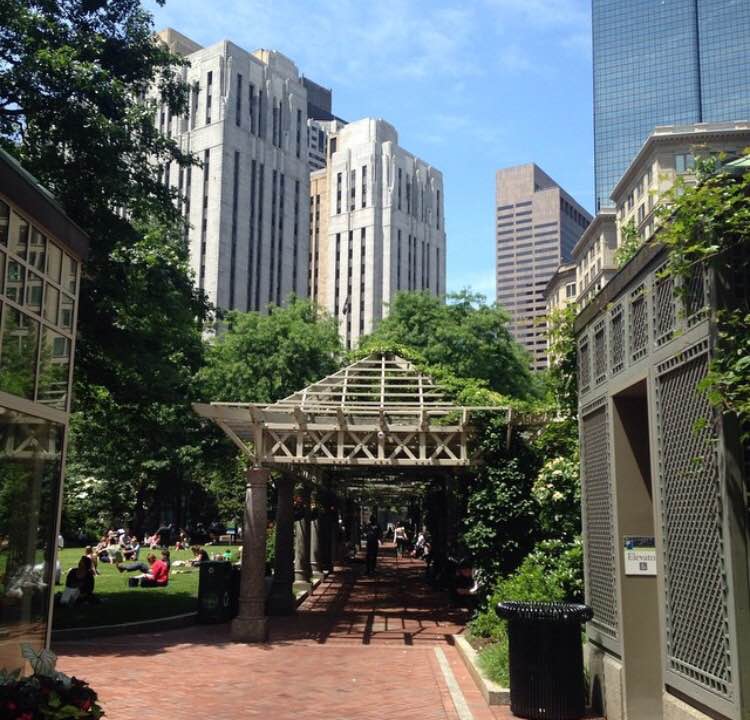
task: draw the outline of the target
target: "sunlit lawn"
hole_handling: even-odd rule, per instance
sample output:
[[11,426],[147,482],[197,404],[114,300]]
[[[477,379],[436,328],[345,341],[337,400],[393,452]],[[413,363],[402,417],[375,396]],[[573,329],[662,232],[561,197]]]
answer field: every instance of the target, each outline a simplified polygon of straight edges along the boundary
[[[95,594],[102,602],[79,604],[73,607],[54,607],[53,628],[58,629],[114,624],[167,617],[197,610],[198,568],[172,568],[168,585],[164,588],[128,588],[128,577],[139,573],[120,573],[114,565],[99,562],[98,568],[100,575],[95,578]],[[83,552],[81,548],[65,548],[60,553],[63,584],[68,570],[77,564]],[[212,556],[230,548],[236,560],[238,547],[210,546],[206,548]],[[171,549],[171,561],[191,559],[191,551],[178,551]],[[141,550],[139,560],[145,562],[148,551]],[[64,586],[60,584],[55,591],[62,591]]]

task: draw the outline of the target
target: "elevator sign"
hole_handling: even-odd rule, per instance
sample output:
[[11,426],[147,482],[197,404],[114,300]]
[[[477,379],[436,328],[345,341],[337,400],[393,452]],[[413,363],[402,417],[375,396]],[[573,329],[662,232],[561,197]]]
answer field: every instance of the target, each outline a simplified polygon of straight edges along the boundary
[[628,576],[655,576],[657,573],[656,565],[657,561],[656,556],[655,540],[654,537],[633,536],[625,536],[624,543],[625,574]]

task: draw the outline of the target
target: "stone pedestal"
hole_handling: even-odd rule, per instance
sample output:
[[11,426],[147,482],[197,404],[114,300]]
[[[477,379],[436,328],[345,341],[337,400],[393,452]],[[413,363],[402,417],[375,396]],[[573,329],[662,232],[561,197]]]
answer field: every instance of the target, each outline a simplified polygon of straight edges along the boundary
[[266,590],[265,583],[267,508],[267,485],[269,474],[265,468],[253,467],[247,473],[246,497],[244,515],[243,553],[238,615],[231,623],[231,637],[236,642],[264,642],[266,638],[266,621],[265,608]]
[[294,613],[296,609],[295,597],[293,592],[294,572],[294,530],[293,507],[293,480],[289,477],[282,477],[277,482],[277,490],[278,500],[276,518],[275,547],[275,559],[273,581],[268,603],[269,614],[278,615],[285,615]]
[[303,490],[303,500],[305,505],[304,516],[294,522],[294,585],[295,589],[310,590],[312,586],[311,581],[310,540],[310,519],[309,496],[309,490]]

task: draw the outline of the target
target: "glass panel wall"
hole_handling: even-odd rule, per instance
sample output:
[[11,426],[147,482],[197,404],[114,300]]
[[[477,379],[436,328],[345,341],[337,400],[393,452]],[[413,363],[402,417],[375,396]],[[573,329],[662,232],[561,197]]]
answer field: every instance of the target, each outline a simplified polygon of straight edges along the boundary
[[50,598],[50,587],[54,580],[55,529],[60,478],[64,429],[62,425],[6,408],[0,407],[0,668],[22,668],[21,643],[28,643],[38,650],[44,647]]
[[0,200],[0,390],[65,411],[69,411],[71,354],[79,269],[78,261],[7,204]]

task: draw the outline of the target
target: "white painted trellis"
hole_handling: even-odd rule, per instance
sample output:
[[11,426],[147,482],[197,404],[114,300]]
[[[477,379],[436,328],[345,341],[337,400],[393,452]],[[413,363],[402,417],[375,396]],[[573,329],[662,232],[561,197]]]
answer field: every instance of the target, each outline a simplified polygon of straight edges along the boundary
[[422,374],[408,361],[390,353],[377,353],[369,356],[271,405],[214,402],[209,404],[193,404],[197,413],[216,422],[242,451],[257,465],[283,468],[292,466],[447,467],[469,466],[473,462],[468,449],[471,413],[482,410],[510,413],[509,408],[458,406],[449,401],[442,390],[428,377]]

